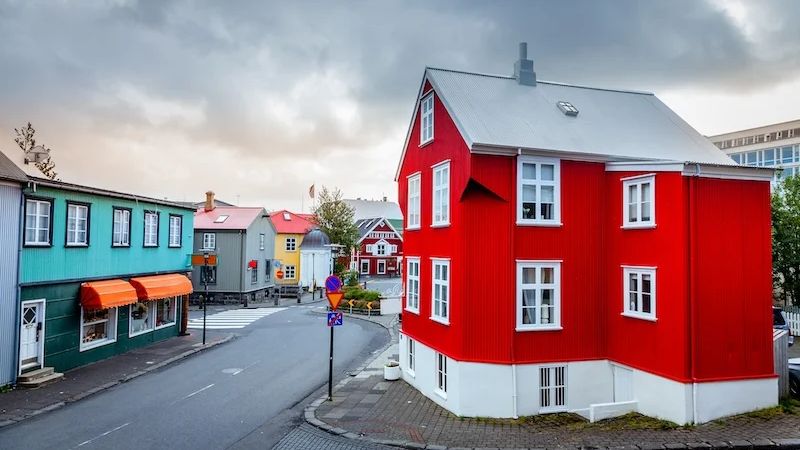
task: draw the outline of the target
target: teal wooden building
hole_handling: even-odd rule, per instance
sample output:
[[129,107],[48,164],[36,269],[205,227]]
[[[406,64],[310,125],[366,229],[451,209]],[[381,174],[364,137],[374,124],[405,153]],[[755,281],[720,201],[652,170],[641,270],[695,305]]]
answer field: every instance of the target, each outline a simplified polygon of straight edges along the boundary
[[99,360],[179,334],[187,298],[192,289],[190,279],[194,208],[162,200],[31,177],[24,194],[20,275],[20,300],[19,373],[51,366],[59,372]]

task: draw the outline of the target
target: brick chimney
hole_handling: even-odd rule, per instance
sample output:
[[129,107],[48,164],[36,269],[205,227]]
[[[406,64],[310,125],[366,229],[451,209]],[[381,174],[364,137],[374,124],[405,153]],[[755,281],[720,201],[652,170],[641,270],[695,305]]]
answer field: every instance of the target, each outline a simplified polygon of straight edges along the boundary
[[215,195],[213,191],[207,191],[206,194],[206,198],[205,202],[204,209],[206,212],[213,211],[215,208]]

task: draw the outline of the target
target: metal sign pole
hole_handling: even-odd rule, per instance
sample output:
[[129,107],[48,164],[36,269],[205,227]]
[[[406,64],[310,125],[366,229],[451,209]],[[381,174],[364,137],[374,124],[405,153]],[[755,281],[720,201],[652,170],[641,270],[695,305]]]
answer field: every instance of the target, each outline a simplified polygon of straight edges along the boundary
[[205,262],[204,269],[204,291],[205,291],[203,299],[203,326],[202,341],[202,345],[205,346],[206,342],[206,326],[207,306],[206,302],[208,297],[208,281],[209,271],[208,267],[209,254],[205,252],[204,257]]
[[328,400],[331,401],[332,399],[332,382],[333,360],[334,338],[334,326],[330,326],[330,347],[329,366],[328,389]]

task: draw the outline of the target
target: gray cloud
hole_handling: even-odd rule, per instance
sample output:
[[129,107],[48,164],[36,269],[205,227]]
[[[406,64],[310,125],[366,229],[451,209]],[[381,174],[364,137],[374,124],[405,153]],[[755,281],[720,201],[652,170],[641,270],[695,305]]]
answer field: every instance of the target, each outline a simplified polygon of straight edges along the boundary
[[[659,91],[691,87],[722,92],[758,91],[800,77],[800,3],[771,1],[739,6],[718,1],[573,1],[551,2],[426,1],[292,2],[173,2],[149,1],[41,2],[0,0],[0,128],[5,134],[30,119],[53,150],[63,174],[74,181],[176,198],[199,198],[207,188],[272,208],[298,208],[303,191],[313,182],[342,186],[347,196],[395,196],[392,178],[424,65],[510,74],[518,41],[526,40],[541,79]],[[11,138],[0,140],[0,148],[12,148]]]

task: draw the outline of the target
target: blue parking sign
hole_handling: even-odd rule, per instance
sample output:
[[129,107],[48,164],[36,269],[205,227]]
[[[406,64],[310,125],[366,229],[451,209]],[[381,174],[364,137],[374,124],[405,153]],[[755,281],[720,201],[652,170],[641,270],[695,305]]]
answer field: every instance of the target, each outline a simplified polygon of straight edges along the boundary
[[343,313],[341,312],[328,312],[327,314],[327,318],[328,326],[341,326],[343,323]]

